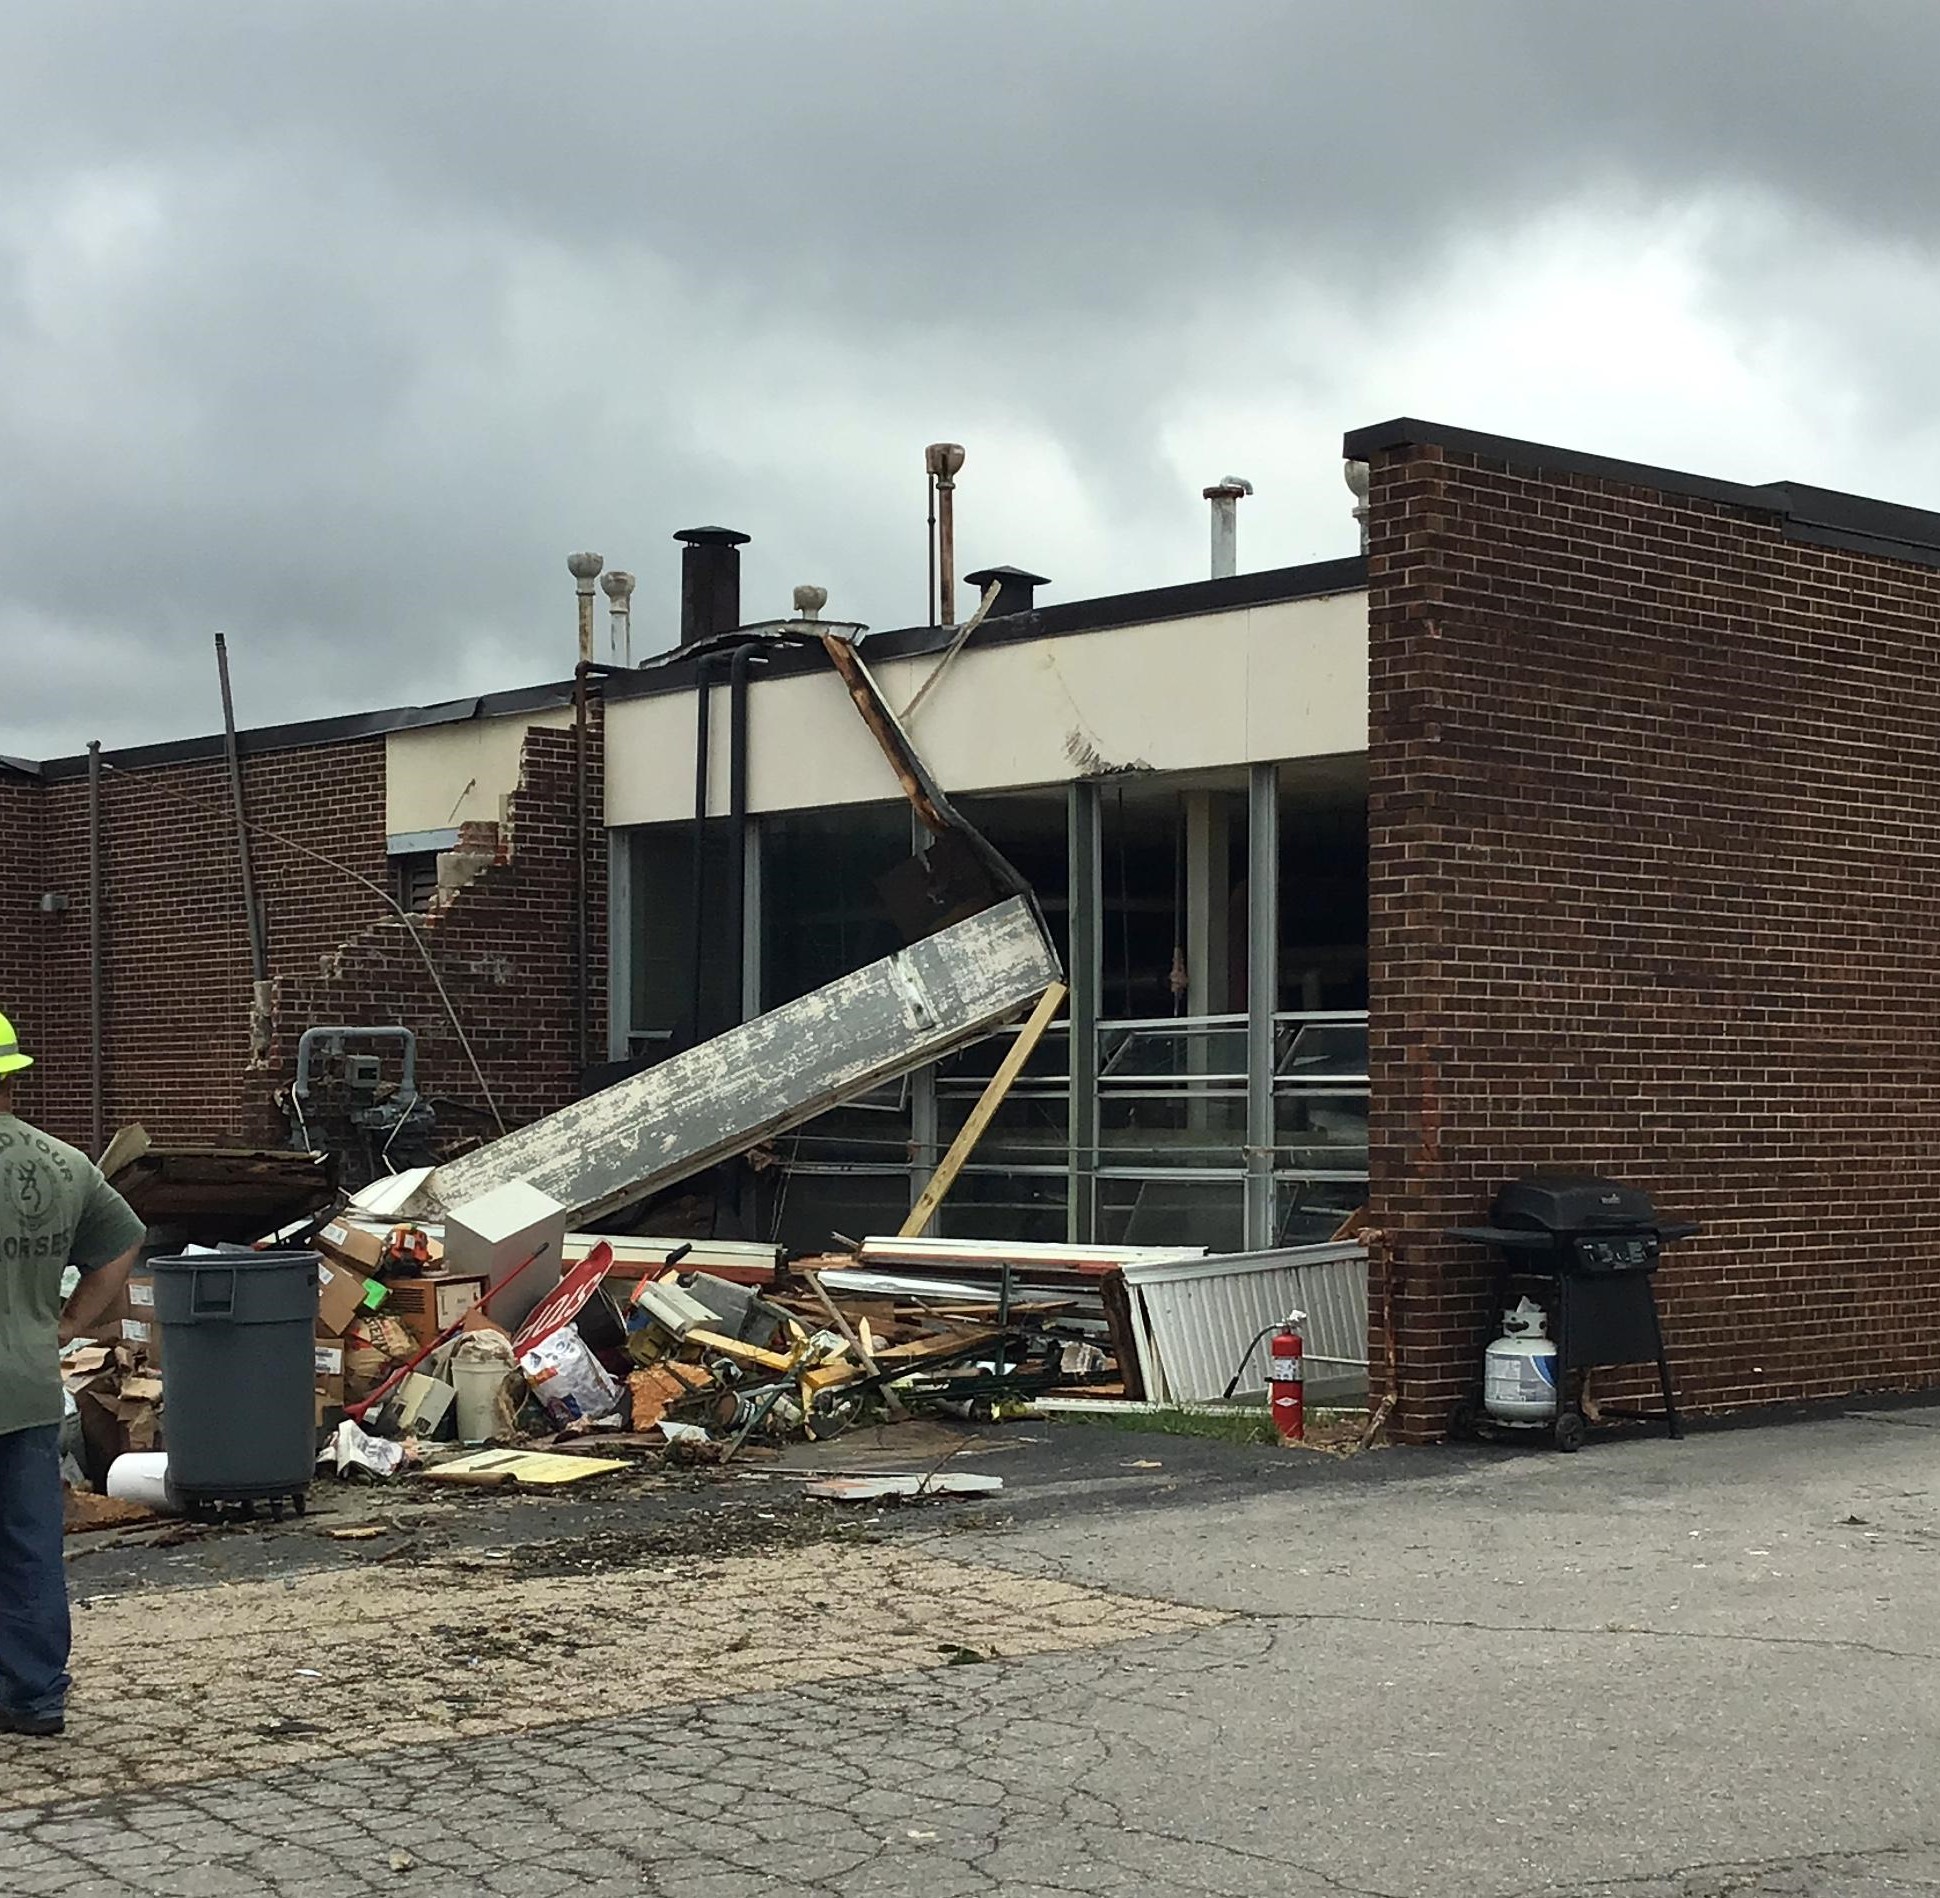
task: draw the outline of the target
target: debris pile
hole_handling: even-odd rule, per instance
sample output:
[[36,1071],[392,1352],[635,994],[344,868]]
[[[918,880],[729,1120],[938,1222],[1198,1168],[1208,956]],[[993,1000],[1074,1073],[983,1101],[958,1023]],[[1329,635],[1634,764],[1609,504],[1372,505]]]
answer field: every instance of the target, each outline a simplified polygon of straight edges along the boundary
[[[1109,1329],[1095,1289],[983,1286],[914,1272],[890,1277],[857,1269],[854,1255],[693,1270],[687,1245],[668,1245],[642,1270],[640,1240],[628,1243],[626,1262],[601,1238],[567,1239],[574,1262],[512,1331],[494,1315],[502,1292],[513,1307],[521,1266],[494,1281],[445,1273],[438,1231],[337,1221],[317,1235],[324,1257],[318,1352],[320,1420],[337,1408],[362,1432],[393,1439],[518,1448],[604,1443],[620,1449],[677,1449],[677,1460],[735,1456],[746,1444],[834,1438],[857,1422],[932,1413],[988,1419],[1049,1391],[1110,1389]],[[471,1458],[454,1475],[511,1471],[536,1481],[532,1468]]]

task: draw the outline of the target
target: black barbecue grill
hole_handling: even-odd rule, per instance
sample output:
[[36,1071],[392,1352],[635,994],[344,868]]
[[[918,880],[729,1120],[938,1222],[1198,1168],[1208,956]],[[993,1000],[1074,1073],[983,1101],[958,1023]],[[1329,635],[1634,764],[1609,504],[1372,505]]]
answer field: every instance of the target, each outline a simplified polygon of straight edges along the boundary
[[[1497,1194],[1487,1226],[1456,1228],[1450,1236],[1495,1248],[1501,1262],[1496,1295],[1502,1304],[1518,1280],[1552,1280],[1559,1397],[1554,1438],[1565,1451],[1579,1448],[1587,1431],[1579,1400],[1570,1398],[1570,1374],[1599,1367],[1654,1362],[1658,1371],[1664,1422],[1671,1437],[1682,1435],[1652,1282],[1664,1245],[1696,1234],[1696,1223],[1665,1221],[1647,1192],[1597,1176],[1535,1174],[1509,1184]],[[1455,1423],[1481,1421],[1481,1405],[1464,1406]]]

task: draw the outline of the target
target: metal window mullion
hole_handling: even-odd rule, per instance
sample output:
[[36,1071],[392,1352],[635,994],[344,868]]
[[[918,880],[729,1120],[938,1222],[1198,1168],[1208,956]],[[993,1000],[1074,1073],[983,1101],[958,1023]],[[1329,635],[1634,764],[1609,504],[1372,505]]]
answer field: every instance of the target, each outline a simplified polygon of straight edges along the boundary
[[1278,1001],[1278,768],[1274,764],[1251,765],[1248,775],[1248,942],[1247,979],[1248,1067],[1244,1226],[1248,1249],[1262,1250],[1272,1246],[1275,1226],[1275,1019]]
[[763,1012],[764,969],[763,964],[764,920],[763,902],[764,862],[768,826],[765,821],[750,818],[748,843],[743,862],[742,922],[740,1019],[748,1022]]
[[632,897],[634,832],[628,829],[614,829],[607,832],[608,892],[608,972],[607,1049],[609,1060],[625,1061],[632,1051],[631,1036],[634,1023],[633,979],[635,959],[634,922]]
[[1067,1236],[1070,1243],[1092,1243],[1097,1228],[1097,1172],[1099,1137],[1098,1063],[1098,1026],[1102,972],[1102,887],[1101,808],[1098,784],[1078,779],[1070,784],[1068,800],[1070,1096]]

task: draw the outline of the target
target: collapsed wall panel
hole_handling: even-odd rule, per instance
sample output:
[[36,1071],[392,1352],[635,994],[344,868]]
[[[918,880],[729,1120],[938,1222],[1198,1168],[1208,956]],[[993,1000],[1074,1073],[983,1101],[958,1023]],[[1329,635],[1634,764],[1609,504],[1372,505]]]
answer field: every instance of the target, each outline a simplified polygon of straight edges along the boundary
[[517,1179],[537,1187],[582,1222],[616,1211],[982,1037],[1035,1003],[1062,971],[1030,903],[1013,898],[434,1170],[402,1213],[431,1218]]

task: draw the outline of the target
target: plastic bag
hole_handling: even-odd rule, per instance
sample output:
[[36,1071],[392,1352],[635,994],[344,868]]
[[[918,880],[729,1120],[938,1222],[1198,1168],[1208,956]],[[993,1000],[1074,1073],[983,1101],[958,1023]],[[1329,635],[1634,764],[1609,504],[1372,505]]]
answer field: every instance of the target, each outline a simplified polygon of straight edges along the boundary
[[602,1367],[576,1331],[567,1324],[528,1348],[518,1361],[536,1397],[556,1423],[565,1424],[606,1415],[618,1406],[623,1387]]

